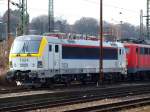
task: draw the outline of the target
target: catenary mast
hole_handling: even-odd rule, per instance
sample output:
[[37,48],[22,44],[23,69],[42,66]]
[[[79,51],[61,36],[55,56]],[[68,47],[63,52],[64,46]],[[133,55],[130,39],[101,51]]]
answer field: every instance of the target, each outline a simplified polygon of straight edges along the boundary
[[49,3],[48,10],[49,8],[48,13],[48,31],[50,32],[54,32],[54,7],[53,0],[49,0]]
[[147,16],[146,21],[147,33],[147,39],[150,39],[150,0],[147,0],[147,14],[146,18]]

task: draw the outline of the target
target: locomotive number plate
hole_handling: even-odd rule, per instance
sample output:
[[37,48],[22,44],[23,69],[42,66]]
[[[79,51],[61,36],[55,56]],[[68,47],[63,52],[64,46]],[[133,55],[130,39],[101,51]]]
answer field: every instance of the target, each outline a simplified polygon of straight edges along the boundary
[[22,63],[21,62],[20,67],[28,67],[28,64],[26,63]]

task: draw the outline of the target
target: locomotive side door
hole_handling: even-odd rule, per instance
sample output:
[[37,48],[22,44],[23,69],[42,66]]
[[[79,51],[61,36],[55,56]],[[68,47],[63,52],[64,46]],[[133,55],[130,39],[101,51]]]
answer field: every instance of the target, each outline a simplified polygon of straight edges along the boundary
[[58,71],[60,67],[60,46],[57,44],[53,44],[49,43],[49,69],[53,70]]
[[49,60],[48,65],[49,63],[49,69],[53,70],[54,69],[53,66],[54,63],[53,56],[54,58],[53,54],[54,56],[54,51],[53,44],[50,43],[49,46],[48,50],[49,48],[49,54],[48,55],[49,59],[47,60]]
[[54,44],[53,47],[54,51],[53,60],[54,60],[53,63],[54,61],[53,66],[54,70],[57,71],[60,69],[60,46],[58,44]]

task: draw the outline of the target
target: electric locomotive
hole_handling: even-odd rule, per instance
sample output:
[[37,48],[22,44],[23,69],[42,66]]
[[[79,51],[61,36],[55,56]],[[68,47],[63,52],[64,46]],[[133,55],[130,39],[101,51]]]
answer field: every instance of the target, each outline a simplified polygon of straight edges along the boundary
[[[100,54],[99,41],[88,40],[78,39],[79,40],[73,39],[63,39],[57,38],[50,36],[27,35],[16,37],[12,45],[9,58],[9,65],[10,69],[9,74],[7,78],[16,81],[18,85],[34,85],[38,84],[43,85],[50,85],[53,83],[69,83],[73,81],[77,81],[84,82],[90,81],[95,82],[99,80],[99,62]],[[119,42],[108,42],[104,41],[103,46],[103,64],[104,78],[110,80],[114,78],[125,77],[127,74],[127,70],[126,55],[125,48],[123,44]]]
[[129,43],[125,43],[124,45],[126,49],[127,59],[128,62],[127,67],[128,77],[132,80],[140,79],[141,80],[145,78],[150,79],[150,74],[149,76],[150,70],[150,45],[146,44],[145,45],[143,44]]

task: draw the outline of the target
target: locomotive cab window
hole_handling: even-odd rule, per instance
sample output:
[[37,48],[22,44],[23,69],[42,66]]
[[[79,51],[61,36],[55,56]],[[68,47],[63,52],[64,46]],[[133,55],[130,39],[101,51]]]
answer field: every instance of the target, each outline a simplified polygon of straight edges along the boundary
[[138,48],[136,48],[136,52],[138,55]]
[[39,52],[40,42],[42,41],[36,40],[29,40],[31,41],[27,40],[15,40],[11,50],[11,53],[22,54],[26,54],[35,53],[35,54]]
[[58,53],[59,51],[59,46],[57,45],[55,45],[55,52]]
[[52,50],[52,45],[49,45],[49,52],[53,51]]

